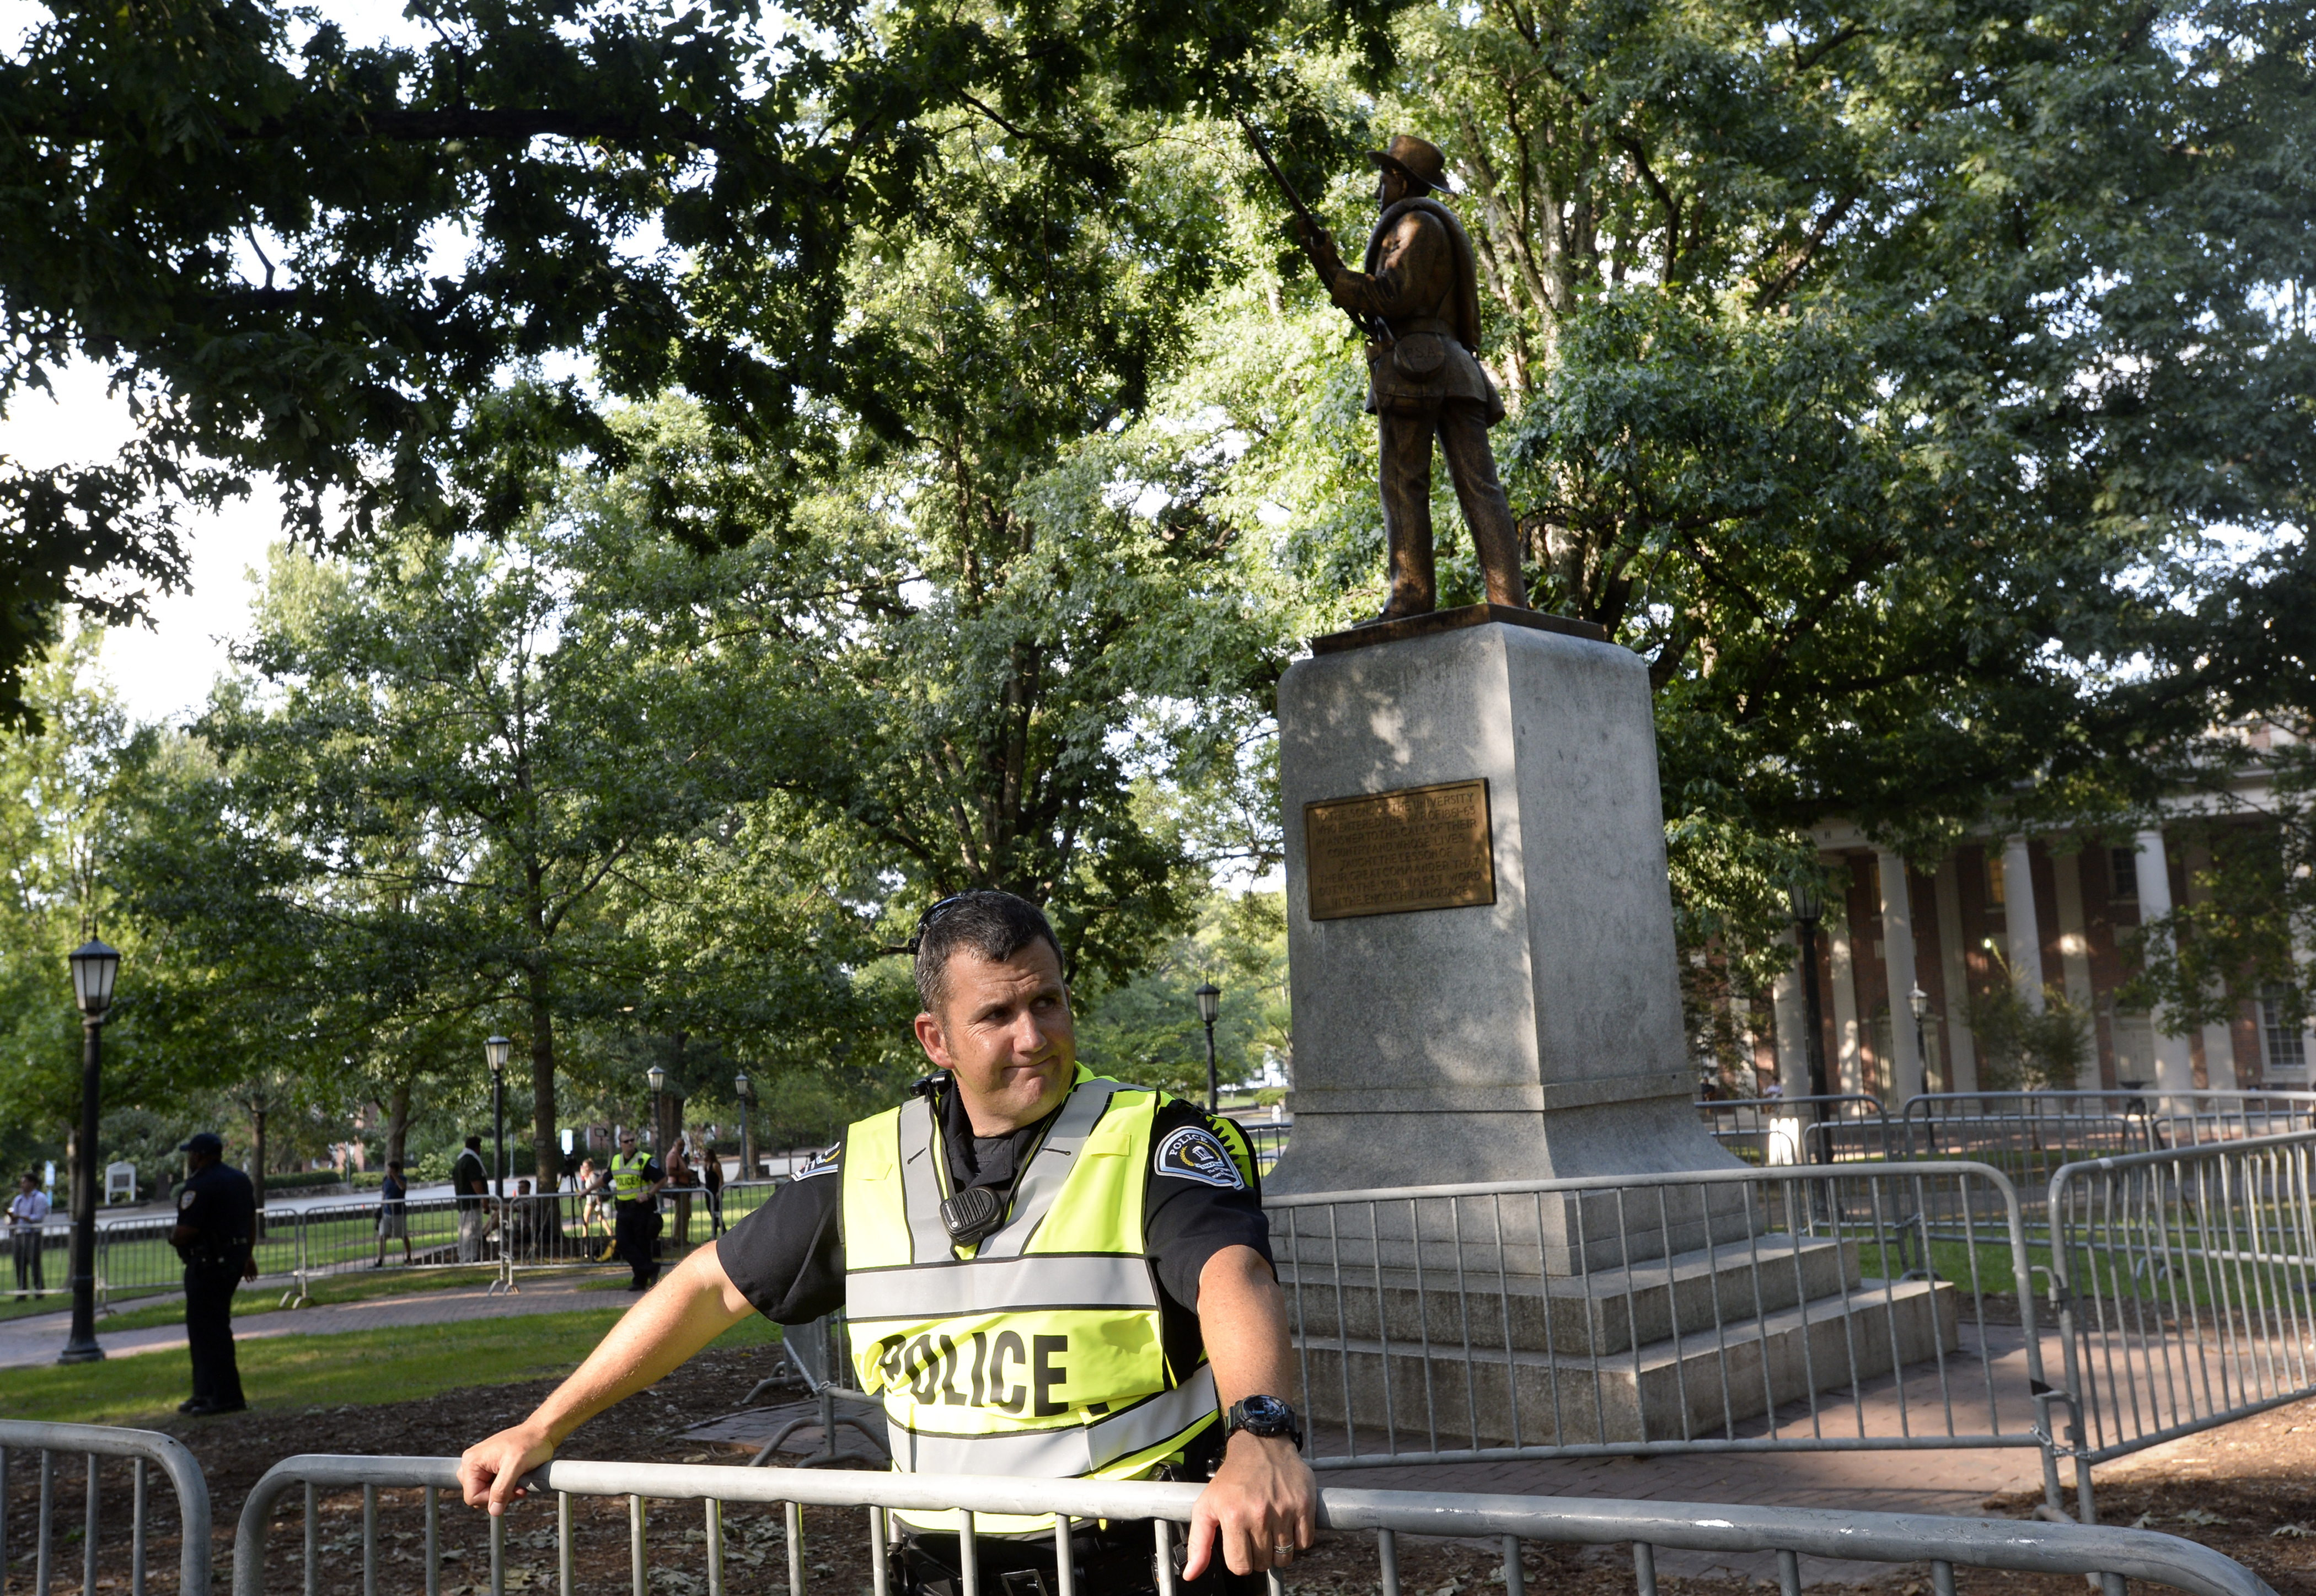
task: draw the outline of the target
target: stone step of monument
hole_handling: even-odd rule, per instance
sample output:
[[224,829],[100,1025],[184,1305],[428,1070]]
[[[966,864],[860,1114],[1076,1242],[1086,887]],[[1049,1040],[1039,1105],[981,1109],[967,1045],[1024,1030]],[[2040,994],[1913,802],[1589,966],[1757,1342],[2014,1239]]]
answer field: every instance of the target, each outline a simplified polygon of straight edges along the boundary
[[1449,1251],[1448,1266],[1375,1269],[1274,1246],[1292,1325],[1319,1339],[1355,1338],[1500,1349],[1508,1343],[1522,1352],[1600,1356],[1750,1318],[1857,1287],[1861,1278],[1857,1244],[1783,1235],[1766,1235],[1635,1265],[1575,1275],[1507,1274],[1467,1262],[1459,1275]]
[[1492,1350],[1379,1339],[1298,1338],[1309,1402],[1317,1421],[1439,1437],[1439,1446],[1584,1444],[1693,1438],[1716,1434],[1792,1401],[1843,1391],[1895,1369],[1953,1353],[1958,1343],[1957,1295],[1950,1282],[1865,1281],[1842,1292],[1611,1355],[1576,1356],[1497,1345]]

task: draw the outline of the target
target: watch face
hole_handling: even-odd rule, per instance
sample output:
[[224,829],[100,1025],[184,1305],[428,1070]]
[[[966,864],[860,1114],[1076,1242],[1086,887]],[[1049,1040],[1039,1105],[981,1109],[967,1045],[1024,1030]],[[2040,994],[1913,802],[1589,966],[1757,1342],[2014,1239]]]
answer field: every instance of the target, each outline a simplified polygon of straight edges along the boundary
[[1280,1399],[1266,1396],[1247,1397],[1242,1404],[1246,1427],[1258,1432],[1282,1430],[1291,1423],[1291,1409]]

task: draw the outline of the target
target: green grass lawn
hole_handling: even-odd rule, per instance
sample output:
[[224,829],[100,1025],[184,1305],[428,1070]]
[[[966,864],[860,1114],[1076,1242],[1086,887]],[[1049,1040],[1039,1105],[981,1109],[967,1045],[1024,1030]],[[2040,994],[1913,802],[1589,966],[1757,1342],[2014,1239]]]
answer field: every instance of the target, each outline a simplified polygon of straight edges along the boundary
[[[236,1351],[243,1382],[254,1407],[292,1409],[312,1405],[380,1404],[431,1396],[448,1390],[505,1384],[566,1374],[626,1311],[621,1307],[325,1335],[292,1335],[242,1341]],[[183,1354],[156,1352],[70,1367],[50,1365],[7,1370],[7,1413],[14,1419],[122,1424],[171,1416],[186,1392]],[[718,1345],[769,1344],[779,1340],[778,1326],[753,1315],[724,1336]]]

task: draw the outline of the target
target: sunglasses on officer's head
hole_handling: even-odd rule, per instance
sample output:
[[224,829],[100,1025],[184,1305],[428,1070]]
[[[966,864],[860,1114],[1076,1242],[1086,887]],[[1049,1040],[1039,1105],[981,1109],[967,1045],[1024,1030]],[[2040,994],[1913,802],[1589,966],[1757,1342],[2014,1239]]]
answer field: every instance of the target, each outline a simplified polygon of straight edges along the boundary
[[964,901],[969,893],[959,893],[944,897],[921,913],[914,933],[907,944],[907,952],[913,957],[919,953],[925,932],[941,917]]

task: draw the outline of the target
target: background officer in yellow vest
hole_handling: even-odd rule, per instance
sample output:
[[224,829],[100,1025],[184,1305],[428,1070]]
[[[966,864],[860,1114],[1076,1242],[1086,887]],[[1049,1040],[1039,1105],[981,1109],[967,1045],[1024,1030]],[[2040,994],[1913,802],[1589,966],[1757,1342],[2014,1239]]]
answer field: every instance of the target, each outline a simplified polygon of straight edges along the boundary
[[657,1194],[665,1179],[665,1171],[647,1155],[638,1152],[636,1134],[631,1129],[621,1135],[619,1152],[612,1157],[604,1181],[615,1196],[614,1246],[617,1255],[630,1265],[632,1276],[628,1290],[638,1292],[646,1290],[656,1281],[659,1272],[655,1245],[661,1224],[657,1208]]
[[[936,1069],[907,1103],[858,1124],[757,1211],[686,1259],[525,1422],[468,1450],[459,1472],[467,1502],[501,1512],[521,1479],[585,1420],[667,1373],[752,1310],[796,1325],[844,1308],[863,1388],[884,1397],[898,1469],[1060,1477],[1204,1478],[1183,1574],[1191,1591],[1251,1591],[1311,1542],[1316,1495],[1292,1407],[1290,1348],[1251,1157],[1236,1127],[1161,1094],[1093,1076],[1078,1067],[1057,940],[1035,906],[1004,893],[972,892],[934,905],[919,927],[917,1037]],[[1154,1586],[1147,1526],[1073,1529],[1083,1588],[1123,1594]],[[1050,1520],[993,1524],[977,1522],[984,1589],[1036,1590],[1053,1563]],[[900,1556],[904,1589],[954,1591],[957,1538],[930,1514],[911,1521]]]

